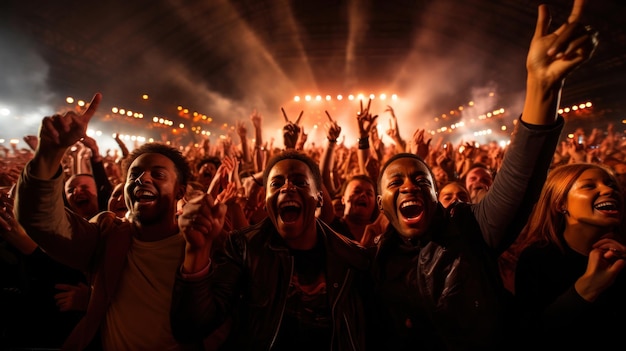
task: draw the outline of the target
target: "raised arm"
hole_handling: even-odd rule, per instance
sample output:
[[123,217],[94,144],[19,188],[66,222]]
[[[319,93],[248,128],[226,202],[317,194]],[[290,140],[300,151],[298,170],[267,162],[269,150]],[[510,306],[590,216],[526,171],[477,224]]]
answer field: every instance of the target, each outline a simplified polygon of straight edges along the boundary
[[304,111],[301,112],[295,122],[291,122],[288,117],[284,109],[282,107],[281,110],[285,120],[285,124],[283,128],[283,135],[284,145],[285,149],[296,149],[297,144],[299,137],[300,139],[301,128],[299,124]]
[[80,114],[74,111],[69,111],[62,115],[56,114],[50,117],[45,117],[42,122],[39,133],[39,142],[31,164],[31,171],[33,176],[43,179],[51,179],[57,172],[62,159],[67,148],[73,145],[78,141],[85,137],[88,123],[94,115],[103,95],[97,92],[94,96],[89,106],[84,112]]
[[363,108],[363,102],[360,100],[360,109],[357,115],[357,120],[359,133],[358,146],[358,151],[357,155],[359,164],[360,173],[367,174],[366,163],[370,155],[370,147],[369,138],[372,127],[375,125],[378,115],[373,116],[370,112],[371,100],[369,100],[366,109]]
[[597,33],[592,28],[581,23],[585,0],[575,0],[570,15],[566,22],[553,32],[549,33],[550,16],[547,5],[543,4],[538,7],[538,16],[534,34],[532,38],[526,62],[527,75],[526,96],[522,117],[522,121],[536,125],[548,125],[555,124],[563,86],[567,75],[589,59],[597,46]]
[[584,0],[575,0],[568,21],[553,32],[548,33],[549,17],[546,5],[539,6],[536,28],[529,49],[526,62],[527,74],[526,97],[521,122],[517,124],[504,157],[503,163],[487,195],[474,209],[475,216],[480,224],[484,239],[493,247],[502,250],[511,243],[524,225],[533,206],[536,202],[546,177],[563,125],[563,120],[557,112],[562,88],[567,75],[589,58],[597,45],[597,35],[580,23],[584,4]]
[[338,124],[337,121],[332,118],[328,111],[325,111],[329,121],[325,125],[328,143],[326,148],[324,149],[320,165],[320,169],[322,176],[323,183],[330,196],[334,195],[338,191],[333,183],[331,174],[333,167],[334,157],[334,152],[337,145],[337,140],[341,132],[341,128]]

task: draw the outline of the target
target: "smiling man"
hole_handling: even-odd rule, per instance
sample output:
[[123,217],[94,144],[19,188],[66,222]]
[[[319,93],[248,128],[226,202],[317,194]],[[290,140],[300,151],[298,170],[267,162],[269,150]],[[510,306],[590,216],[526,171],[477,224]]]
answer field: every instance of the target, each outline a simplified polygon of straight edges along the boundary
[[40,142],[33,158],[24,169],[18,182],[15,211],[18,220],[37,244],[53,258],[64,264],[88,273],[93,287],[86,314],[65,341],[63,350],[81,350],[91,348],[110,350],[197,350],[196,345],[183,345],[175,340],[170,330],[169,309],[175,273],[181,262],[185,241],[179,233],[176,217],[176,202],[182,197],[191,172],[182,154],[172,147],[157,143],[148,143],[134,150],[124,163],[128,173],[124,187],[124,197],[128,211],[128,220],[119,218],[112,212],[103,212],[88,220],[73,212],[64,208],[61,162],[65,150],[85,135],[88,123],[93,116],[102,97],[97,93],[86,111],[80,115],[74,111],[43,118],[39,136]]
[[459,202],[445,209],[437,200],[435,177],[430,167],[418,156],[406,153],[394,155],[383,165],[379,181],[378,205],[390,223],[378,242],[373,267],[377,316],[374,320],[378,323],[376,349],[407,350],[511,350],[517,339],[511,337],[517,330],[513,323],[508,294],[505,290],[497,266],[497,258],[516,238],[538,198],[548,172],[564,121],[556,112],[566,76],[590,57],[597,44],[596,36],[581,23],[584,0],[575,0],[569,19],[554,32],[548,31],[550,17],[546,5],[540,5],[535,31],[526,60],[527,76],[526,97],[523,111],[511,136],[511,141],[497,176],[489,188],[479,175],[467,190],[486,193],[482,200],[468,204]]
[[322,205],[321,176],[317,164],[309,157],[296,151],[285,151],[269,161],[264,173],[268,217],[259,223],[221,238],[225,238],[225,245],[213,244],[220,237],[225,213],[223,204],[215,204],[209,195],[192,200],[184,207],[179,223],[187,244],[182,270],[177,277],[172,304],[172,329],[176,337],[183,342],[194,342],[202,339],[230,318],[234,321],[224,349],[244,350],[365,350],[365,318],[361,283],[369,262],[367,253],[363,247],[335,232],[315,216],[316,209]]

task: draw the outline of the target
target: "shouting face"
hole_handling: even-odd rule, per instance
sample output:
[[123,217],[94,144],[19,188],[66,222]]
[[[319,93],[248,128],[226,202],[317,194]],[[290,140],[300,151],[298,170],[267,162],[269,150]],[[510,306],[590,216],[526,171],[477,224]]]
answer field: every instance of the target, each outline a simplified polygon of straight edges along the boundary
[[315,212],[318,206],[321,206],[322,200],[321,192],[316,188],[312,173],[307,164],[299,160],[291,159],[285,159],[276,163],[269,172],[267,179],[266,192],[266,205],[268,214],[279,233],[285,240],[290,247],[298,249],[306,249],[316,242],[316,235]]
[[413,237],[421,235],[427,231],[438,204],[432,176],[430,171],[424,163],[416,159],[408,157],[402,157],[392,161],[385,169],[380,179],[380,194],[378,198],[379,207],[400,235],[407,237]]
[[71,209],[83,217],[87,219],[91,218],[99,212],[96,183],[94,179],[91,175],[83,174],[78,174],[68,179],[65,185],[65,192],[66,198]]

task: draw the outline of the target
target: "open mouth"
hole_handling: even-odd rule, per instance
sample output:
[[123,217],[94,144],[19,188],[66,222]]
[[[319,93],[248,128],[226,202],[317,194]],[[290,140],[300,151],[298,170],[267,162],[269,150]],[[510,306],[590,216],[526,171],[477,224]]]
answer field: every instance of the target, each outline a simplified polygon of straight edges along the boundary
[[74,200],[74,204],[78,207],[81,207],[89,204],[89,202],[90,202],[88,198],[81,197]]
[[356,206],[363,207],[367,207],[368,204],[367,201],[361,200],[354,202],[355,207]]
[[153,193],[149,191],[145,190],[137,190],[134,195],[137,200],[137,202],[142,203],[152,202],[152,201],[156,200],[157,196]]
[[408,201],[401,204],[399,210],[401,215],[405,218],[409,220],[413,220],[418,218],[422,214],[424,209],[423,204],[417,201]]
[[615,215],[619,214],[620,210],[619,206],[618,206],[617,202],[611,201],[604,201],[594,205],[594,209],[598,211],[600,211],[606,214]]
[[279,210],[279,215],[281,219],[284,223],[292,223],[296,221],[299,217],[301,212],[301,205],[294,201],[286,201],[280,205]]

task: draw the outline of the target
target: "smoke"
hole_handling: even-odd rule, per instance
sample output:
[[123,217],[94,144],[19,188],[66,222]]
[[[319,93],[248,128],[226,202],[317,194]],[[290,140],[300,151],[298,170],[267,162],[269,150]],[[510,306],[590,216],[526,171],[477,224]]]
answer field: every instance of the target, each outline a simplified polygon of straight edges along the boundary
[[18,148],[25,148],[28,146],[20,139],[26,135],[36,135],[42,118],[55,110],[50,102],[58,100],[54,93],[49,91],[46,84],[48,66],[32,47],[28,39],[8,30],[0,26],[0,45],[3,48],[0,52],[0,76],[4,77],[0,81],[0,125],[0,138],[5,140],[4,144],[8,146],[8,140],[12,138],[20,138]]
[[[261,114],[265,142],[275,138],[275,146],[282,147],[283,107],[292,121],[304,110],[301,124],[313,144],[320,145],[325,139],[326,110],[341,125],[346,144],[353,144],[358,136],[356,113],[359,109],[359,99],[347,100],[348,94],[365,94],[363,103],[368,104],[369,94],[375,94],[370,111],[378,116],[378,132],[387,144],[390,114],[385,109],[392,107],[397,117],[401,135],[406,141],[418,129],[432,131],[458,120],[466,122],[499,107],[509,108],[524,87],[515,68],[523,71],[524,52],[495,44],[491,39],[490,17],[477,4],[446,0],[396,4],[350,1],[340,11],[324,2],[265,1],[260,3],[220,0],[188,3],[180,0],[156,1],[150,9],[101,3],[64,9],[50,5],[45,8],[52,18],[61,13],[68,19],[80,18],[85,25],[80,37],[71,38],[94,59],[80,68],[96,71],[89,83],[73,81],[69,85],[102,91],[105,99],[90,127],[102,131],[101,148],[115,147],[110,133],[162,135],[168,129],[158,130],[148,122],[153,116],[178,119],[176,105],[211,117],[212,122],[200,122],[201,127],[212,132],[213,143],[222,135],[236,136],[233,127],[237,121],[245,121],[250,139],[254,137],[249,117],[254,109]],[[52,72],[26,36],[20,37],[3,30],[0,35],[3,80],[0,84],[0,119],[4,125],[26,126],[24,130],[2,128],[0,136],[6,138],[36,133],[41,118],[59,109],[66,97],[55,94],[57,87],[48,84],[78,79],[80,74],[69,75],[58,67]],[[142,122],[116,116],[109,111],[115,106],[145,113]],[[380,100],[382,94],[398,94],[398,100]],[[151,95],[147,102],[139,97],[144,93]],[[304,95],[314,96],[313,100],[305,102]],[[183,120],[188,130],[192,119]],[[504,63],[506,75],[499,73]],[[399,27],[412,33],[399,33]],[[79,9],[90,13],[73,13]],[[6,108],[12,114],[2,115]],[[95,91],[81,90],[88,95]],[[380,14],[389,16],[381,21]]]

